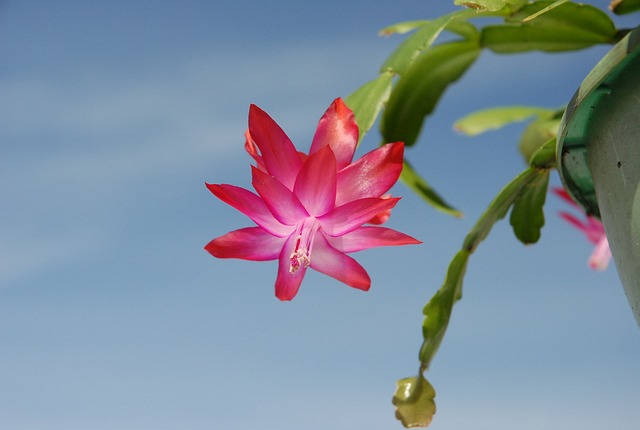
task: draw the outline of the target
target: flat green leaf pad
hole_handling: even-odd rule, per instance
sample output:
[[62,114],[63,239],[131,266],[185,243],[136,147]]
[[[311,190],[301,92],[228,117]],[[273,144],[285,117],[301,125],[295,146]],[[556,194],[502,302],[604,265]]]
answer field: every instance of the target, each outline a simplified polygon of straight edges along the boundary
[[422,427],[427,427],[430,423],[436,411],[435,399],[435,391],[432,385],[420,374],[420,375],[399,380],[397,383],[397,388],[392,400],[396,408],[396,418],[402,422],[403,426],[407,428]]

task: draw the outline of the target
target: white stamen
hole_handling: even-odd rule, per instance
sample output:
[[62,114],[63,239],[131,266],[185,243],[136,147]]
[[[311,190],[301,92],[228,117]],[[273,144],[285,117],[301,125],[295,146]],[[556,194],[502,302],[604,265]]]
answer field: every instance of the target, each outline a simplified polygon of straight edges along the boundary
[[[296,230],[298,234],[295,240],[295,246],[290,255],[290,265],[289,272],[293,274],[302,268],[306,268],[310,265],[311,259],[311,250],[314,238],[319,226],[317,221],[312,218],[308,218],[298,223]],[[311,221],[308,224],[307,221]]]

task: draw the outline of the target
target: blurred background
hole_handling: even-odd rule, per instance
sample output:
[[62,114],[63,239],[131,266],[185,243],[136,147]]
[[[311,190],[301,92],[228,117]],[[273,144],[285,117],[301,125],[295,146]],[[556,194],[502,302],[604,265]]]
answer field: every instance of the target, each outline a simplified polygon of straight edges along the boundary
[[[382,38],[376,32],[393,22],[433,18],[456,9],[451,2],[393,1],[260,2],[162,1],[4,1],[0,2],[0,428],[16,430],[127,429],[399,429],[391,402],[396,380],[417,374],[423,306],[442,283],[448,263],[468,231],[496,193],[525,166],[516,150],[521,124],[471,139],[457,134],[450,128],[457,117],[492,105],[526,104],[556,107],[566,104],[607,46],[561,56],[536,53],[510,57],[485,52],[466,76],[446,93],[434,116],[427,121],[418,145],[406,155],[431,184],[466,215],[459,220],[433,210],[399,183],[392,194],[403,196],[388,225],[425,241],[419,246],[374,249],[354,255],[374,280],[370,292],[355,291],[324,275],[309,272],[296,299],[284,304],[273,296],[276,264],[214,259],[202,249],[213,238],[251,222],[209,194],[204,181],[250,187],[250,160],[243,148],[249,103],[257,103],[281,125],[300,149],[307,150],[319,118],[335,97],[345,97],[371,78],[402,37]],[[527,248],[514,239],[507,220],[500,222],[470,260],[462,301],[456,305],[449,330],[427,376],[436,388],[438,410],[431,429],[638,429],[637,407],[640,396],[640,334],[613,266],[599,274],[586,267],[592,245],[556,215],[566,204],[549,195],[542,239]],[[360,155],[376,147],[380,138],[373,129],[358,150]],[[621,26],[634,26],[634,17],[616,20]]]

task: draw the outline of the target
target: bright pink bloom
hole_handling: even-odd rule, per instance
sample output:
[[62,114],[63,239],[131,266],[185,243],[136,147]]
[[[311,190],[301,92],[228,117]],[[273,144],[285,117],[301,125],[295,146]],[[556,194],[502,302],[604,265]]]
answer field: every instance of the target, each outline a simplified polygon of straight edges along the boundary
[[393,246],[421,243],[412,237],[388,228],[363,225],[384,222],[399,199],[385,194],[398,179],[402,169],[404,144],[400,142],[387,144],[366,154],[352,163],[358,140],[358,129],[352,112],[341,99],[336,99],[320,120],[308,154],[297,151],[288,137],[271,117],[255,105],[251,105],[249,112],[249,128],[246,134],[245,148],[257,164],[252,166],[252,182],[257,194],[242,188],[225,184],[207,184],[208,189],[221,200],[248,216],[257,226],[233,231],[210,242],[205,249],[217,258],[235,258],[258,261],[279,260],[275,290],[276,296],[282,300],[291,300],[297,293],[306,271],[309,267],[334,278],[354,288],[368,290],[371,282],[366,270],[352,258],[345,254],[379,246]]
[[[612,257],[608,242],[603,225],[599,220],[594,217],[586,215],[584,221],[569,213],[561,211],[560,216],[575,227],[583,232],[588,240],[595,245],[594,251],[587,262],[592,269],[601,271],[606,269]],[[580,208],[563,188],[553,188],[552,192],[576,208]]]

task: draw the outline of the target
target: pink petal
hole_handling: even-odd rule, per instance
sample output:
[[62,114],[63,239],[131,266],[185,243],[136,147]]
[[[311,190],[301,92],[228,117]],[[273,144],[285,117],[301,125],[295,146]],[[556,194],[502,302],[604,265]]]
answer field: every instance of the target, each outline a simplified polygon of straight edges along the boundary
[[263,161],[262,157],[259,153],[257,146],[253,140],[250,133],[248,129],[245,133],[245,149],[248,154],[256,161],[256,167],[260,170],[266,172],[266,168]]
[[333,248],[327,241],[322,234],[316,236],[312,253],[310,266],[314,269],[354,288],[367,291],[370,287],[371,281],[366,271],[357,261],[343,253]]
[[399,177],[403,166],[404,143],[399,142],[387,144],[366,154],[358,160],[345,168],[338,173],[336,204],[340,205],[346,202],[366,197],[380,197],[385,193],[395,184]]
[[387,210],[378,214],[368,221],[369,224],[380,225],[386,223],[388,219],[389,219],[391,214],[391,210]]
[[[247,129],[245,133],[245,149],[248,154],[254,159],[256,163],[256,167],[266,173],[268,173],[262,157],[256,144],[253,140],[251,136],[250,131]],[[301,161],[303,162],[307,159],[308,155],[298,150],[298,155]]]
[[214,256],[218,258],[233,258],[257,261],[265,261],[277,259],[285,242],[284,238],[274,236],[259,227],[252,227],[233,231],[215,239],[205,246],[205,249]]
[[324,232],[332,236],[340,236],[354,230],[370,220],[380,212],[393,208],[399,200],[399,198],[390,198],[386,199],[380,198],[365,198],[350,202],[336,208],[332,211],[325,215],[317,218],[320,223]]
[[[560,216],[566,221],[582,232],[590,242],[596,245],[593,252],[588,261],[589,266],[593,269],[601,271],[606,269],[612,257],[605,231],[602,222],[596,218],[585,214],[585,222],[575,216],[566,212],[561,211]],[[552,191],[558,196],[570,203],[575,207],[581,208],[575,203],[564,189],[555,187]]]
[[603,236],[594,249],[592,254],[589,259],[588,263],[591,268],[595,270],[602,271],[606,269],[612,257],[611,251],[606,236]]
[[294,186],[294,193],[299,199],[310,215],[315,216],[323,215],[335,207],[336,193],[336,162],[335,157],[329,146],[328,145],[311,155],[303,165],[299,173]]
[[291,233],[291,227],[280,223],[274,217],[260,197],[249,191],[243,188],[225,184],[205,184],[210,191],[218,198],[246,215],[258,225],[270,233],[280,237],[287,236]]
[[290,226],[295,225],[299,220],[309,216],[305,209],[296,196],[276,178],[267,174],[252,166],[252,184],[274,217],[283,224]]
[[568,203],[575,207],[580,207],[571,197],[567,191],[563,188],[557,187],[553,187],[551,191],[557,196],[563,199],[564,200]]
[[337,164],[338,171],[351,163],[357,145],[359,132],[353,113],[343,101],[342,99],[338,98],[330,106],[320,120],[310,148],[309,154],[313,154],[325,146],[330,146],[335,155]]
[[376,247],[389,246],[397,246],[422,243],[422,242],[410,236],[392,229],[381,227],[369,226],[365,226],[338,237],[326,236],[332,247],[341,252],[348,253]]
[[302,162],[295,147],[288,137],[275,121],[265,112],[252,103],[249,113],[249,129],[250,135],[260,150],[264,164],[268,172],[275,177],[287,187],[293,190],[293,185],[298,172],[302,164]]
[[573,215],[565,212],[560,212],[559,216],[582,232],[590,242],[594,244],[598,243],[603,235],[605,235],[604,229],[601,222],[597,220],[592,217],[587,217],[586,221],[582,221]]
[[566,212],[559,212],[559,216],[579,230],[585,232],[587,229],[586,225],[579,219],[575,216]]
[[587,216],[586,222],[585,224],[587,228],[587,237],[594,243],[600,241],[602,237],[606,235],[604,228],[604,226],[600,220],[596,218],[591,216]]
[[[370,221],[369,219],[368,224],[372,224],[379,225],[386,223],[386,221],[390,218],[391,214],[391,209],[389,209],[376,214]],[[390,194],[385,194],[380,197],[383,198],[390,198],[393,196]]]
[[280,300],[285,301],[291,300],[294,298],[298,291],[306,272],[306,267],[302,267],[293,273],[290,272],[291,258],[291,251],[294,247],[294,241],[298,239],[292,234],[287,240],[282,249],[279,255],[279,264],[277,277],[275,285],[275,294]]

